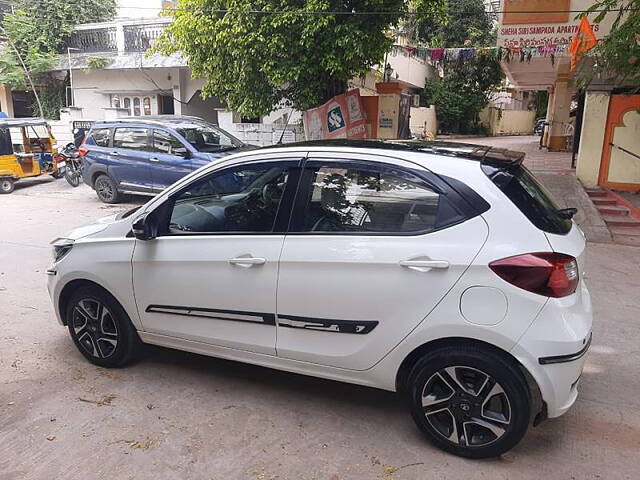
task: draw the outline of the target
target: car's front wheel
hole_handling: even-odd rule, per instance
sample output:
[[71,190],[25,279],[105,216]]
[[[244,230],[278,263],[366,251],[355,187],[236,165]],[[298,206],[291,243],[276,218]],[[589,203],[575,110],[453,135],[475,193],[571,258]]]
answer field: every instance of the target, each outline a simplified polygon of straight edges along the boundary
[[71,336],[78,350],[92,363],[105,367],[121,367],[133,361],[140,349],[140,340],[134,327],[124,309],[113,296],[98,287],[88,286],[80,288],[73,293],[66,307],[66,322]]
[[121,199],[121,195],[118,190],[116,182],[112,178],[106,174],[100,174],[96,179],[94,183],[94,188],[100,200],[105,203],[112,204],[118,203]]
[[483,458],[499,456],[517,444],[527,431],[530,419],[531,405],[531,395],[526,381],[516,365],[508,359],[491,349],[462,346],[435,349],[424,356],[414,367],[409,377],[409,392],[412,416],[420,429],[437,446],[456,455],[472,458]]

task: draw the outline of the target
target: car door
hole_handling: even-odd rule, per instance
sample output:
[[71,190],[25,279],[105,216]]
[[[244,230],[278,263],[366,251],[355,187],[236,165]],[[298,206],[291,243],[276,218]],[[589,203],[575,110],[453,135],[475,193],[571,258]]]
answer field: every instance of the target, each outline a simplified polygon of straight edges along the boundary
[[133,259],[133,276],[136,302],[145,332],[231,348],[274,355],[276,332],[275,322],[278,261],[300,170],[300,158],[265,158],[264,154],[259,161],[224,168],[200,177],[169,198],[158,211],[165,211],[160,236],[150,241],[136,241]]
[[144,193],[150,193],[154,190],[149,163],[149,129],[145,127],[132,127],[116,127],[113,134],[112,147],[108,154],[110,158],[109,172],[119,185],[120,189],[124,191],[134,191]]
[[487,238],[488,228],[482,217],[467,218],[459,206],[461,198],[437,177],[414,164],[384,157],[382,161],[361,155],[323,154],[311,155],[305,165],[290,230],[284,243],[281,257],[277,301],[277,354],[282,357],[348,369],[363,370],[371,367],[388,353],[419,324],[448,292],[468,267]]
[[152,134],[152,144],[150,160],[150,167],[154,190],[161,191],[174,183],[192,171],[191,152],[189,147],[183,143],[170,132],[158,129],[153,129]]

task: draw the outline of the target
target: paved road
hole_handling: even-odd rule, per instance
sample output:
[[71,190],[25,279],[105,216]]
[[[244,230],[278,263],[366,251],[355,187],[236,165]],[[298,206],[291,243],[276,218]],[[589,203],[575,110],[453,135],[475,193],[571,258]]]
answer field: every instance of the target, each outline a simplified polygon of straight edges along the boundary
[[159,348],[149,348],[141,362],[123,370],[105,370],[90,365],[79,355],[64,329],[56,324],[46,290],[44,272],[51,258],[47,242],[76,225],[127,207],[101,205],[86,186],[74,190],[63,181],[46,180],[20,183],[13,194],[0,197],[0,480],[63,479],[327,479],[638,479],[640,443],[640,248],[592,243],[589,247],[587,277],[593,296],[596,320],[595,334],[577,404],[565,417],[549,421],[534,429],[517,448],[499,460],[467,461],[442,453],[423,440],[398,398],[393,393],[311,378]]

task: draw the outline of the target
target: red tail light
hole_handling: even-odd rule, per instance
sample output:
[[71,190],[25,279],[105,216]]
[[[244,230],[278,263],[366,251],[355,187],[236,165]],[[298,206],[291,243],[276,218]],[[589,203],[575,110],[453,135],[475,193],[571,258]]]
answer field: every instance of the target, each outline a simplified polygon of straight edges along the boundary
[[84,157],[89,151],[86,145],[82,144],[78,149],[78,156],[80,157]]
[[568,255],[557,253],[530,253],[507,258],[495,261],[489,264],[490,268],[504,280],[518,287],[537,294],[556,298],[568,296],[574,293],[578,285],[579,275],[576,259]]

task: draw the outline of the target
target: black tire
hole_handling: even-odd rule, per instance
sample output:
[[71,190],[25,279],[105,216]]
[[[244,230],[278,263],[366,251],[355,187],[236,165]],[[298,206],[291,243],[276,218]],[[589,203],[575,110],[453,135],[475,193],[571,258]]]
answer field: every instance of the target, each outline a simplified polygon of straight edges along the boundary
[[[428,353],[417,362],[409,375],[407,392],[413,419],[427,438],[439,448],[459,456],[478,459],[499,456],[514,447],[524,436],[529,426],[531,407],[531,394],[525,379],[515,362],[491,349],[467,346],[438,348]],[[485,384],[482,375],[488,377]]]
[[13,192],[15,187],[15,182],[13,179],[4,177],[6,178],[0,178],[0,194],[8,194]]
[[55,179],[60,179],[64,177],[66,172],[66,166],[64,169],[60,169],[50,175]]
[[71,337],[78,349],[88,361],[94,364],[104,367],[112,368],[125,366],[134,360],[141,349],[141,342],[133,325],[124,309],[115,298],[103,289],[93,286],[84,286],[73,293],[66,306],[65,317]]
[[66,166],[65,177],[66,181],[73,187],[79,187],[81,178],[81,173],[79,169],[75,166]]
[[121,195],[118,190],[116,182],[112,178],[106,174],[100,174],[96,179],[94,183],[94,188],[100,200],[105,203],[114,204],[121,202]]

